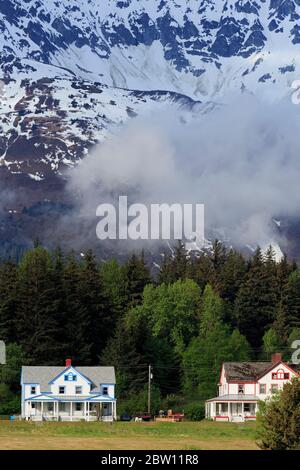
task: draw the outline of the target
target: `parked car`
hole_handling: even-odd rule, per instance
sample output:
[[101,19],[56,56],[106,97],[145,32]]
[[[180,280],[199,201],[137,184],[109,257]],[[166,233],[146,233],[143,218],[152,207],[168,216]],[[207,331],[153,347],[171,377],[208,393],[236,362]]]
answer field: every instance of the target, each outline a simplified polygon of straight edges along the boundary
[[127,413],[125,413],[121,415],[120,418],[121,421],[130,421],[132,420],[132,416],[131,416]]

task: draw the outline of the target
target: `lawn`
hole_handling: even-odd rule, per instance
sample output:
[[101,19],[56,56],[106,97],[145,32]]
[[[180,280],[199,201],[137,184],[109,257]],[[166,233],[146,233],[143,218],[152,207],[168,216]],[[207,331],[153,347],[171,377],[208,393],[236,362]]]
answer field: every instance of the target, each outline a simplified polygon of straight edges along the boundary
[[133,422],[99,423],[86,423],[76,422],[72,423],[52,422],[37,423],[20,421],[12,422],[0,421],[0,450],[21,449],[60,449],[71,450],[75,449],[102,450],[173,450],[178,449],[182,450],[247,449],[258,449],[255,442],[256,436],[256,426],[254,422],[245,424],[219,423],[205,421],[199,422],[167,423],[137,423]]

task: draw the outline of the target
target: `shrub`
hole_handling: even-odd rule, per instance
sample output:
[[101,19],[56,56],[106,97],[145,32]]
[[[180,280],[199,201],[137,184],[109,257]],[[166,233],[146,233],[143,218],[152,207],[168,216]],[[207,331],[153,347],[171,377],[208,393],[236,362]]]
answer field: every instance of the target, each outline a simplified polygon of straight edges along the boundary
[[[119,417],[120,416],[125,413],[127,413],[132,416],[138,413],[142,412],[146,412],[148,407],[148,394],[147,389],[139,392],[131,395],[127,398],[119,401],[117,408]],[[160,408],[161,397],[159,389],[153,386],[151,393],[151,414],[157,414]]]
[[184,410],[186,418],[192,421],[201,421],[205,416],[205,407],[204,403],[192,403],[188,405],[187,405]]
[[5,384],[0,384],[0,415],[8,415],[18,413],[20,413],[20,397],[15,395],[10,391],[8,386]]

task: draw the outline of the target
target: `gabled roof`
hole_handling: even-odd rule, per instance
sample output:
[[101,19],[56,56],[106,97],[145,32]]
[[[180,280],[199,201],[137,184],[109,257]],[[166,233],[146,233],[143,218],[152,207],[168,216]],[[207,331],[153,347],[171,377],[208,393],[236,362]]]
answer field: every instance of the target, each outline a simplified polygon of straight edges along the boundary
[[61,375],[68,374],[72,371],[73,371],[81,376],[87,383],[92,384],[92,382],[83,374],[77,369],[73,366],[71,365],[66,368],[56,376],[49,381],[49,384],[51,384],[55,382]]
[[[23,384],[40,384],[41,392],[49,392],[51,385],[48,383],[67,369],[65,366],[22,366],[22,380]],[[100,366],[96,367],[91,367],[79,366],[73,368],[77,371],[92,383],[92,392],[101,392],[100,388],[100,384],[115,384],[115,374],[114,367],[104,367]]]
[[282,363],[288,367],[297,374],[300,368],[296,365],[292,364],[286,364],[280,361],[276,363],[268,362],[226,362],[223,364],[227,381],[256,381],[270,371],[275,367]]

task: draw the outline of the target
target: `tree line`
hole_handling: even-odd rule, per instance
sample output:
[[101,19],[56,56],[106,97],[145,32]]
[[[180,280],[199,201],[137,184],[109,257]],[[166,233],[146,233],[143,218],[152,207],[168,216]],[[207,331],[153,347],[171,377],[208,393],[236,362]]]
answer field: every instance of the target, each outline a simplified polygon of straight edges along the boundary
[[259,249],[249,258],[215,240],[210,253],[203,253],[191,257],[180,242],[173,253],[165,254],[158,273],[153,274],[142,253],[132,255],[122,264],[115,259],[99,263],[91,250],[79,257],[72,252],[65,256],[60,249],[51,252],[38,244],[25,253],[20,261],[4,260],[0,266],[0,338],[7,344],[7,364],[0,367],[0,414],[16,410],[21,364],[46,365],[63,365],[66,357],[71,357],[74,365],[114,365],[117,373],[117,393],[121,408],[130,412],[146,410],[146,389],[148,364],[153,365],[153,385],[152,392],[153,408],[157,410],[161,406],[177,408],[202,401],[216,394],[221,362],[233,360],[269,359],[272,352],[282,351],[289,360],[292,339],[300,339],[300,272],[296,264],[284,257],[277,263],[271,246],[265,253]]

